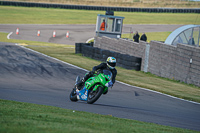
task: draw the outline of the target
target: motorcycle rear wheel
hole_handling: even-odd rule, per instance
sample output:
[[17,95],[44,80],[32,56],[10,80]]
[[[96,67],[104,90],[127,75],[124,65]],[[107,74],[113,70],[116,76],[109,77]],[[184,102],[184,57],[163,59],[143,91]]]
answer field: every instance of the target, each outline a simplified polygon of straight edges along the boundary
[[103,93],[103,89],[100,85],[94,92],[93,90],[89,92],[88,96],[87,101],[88,104],[92,104],[97,101],[102,94]]
[[71,92],[70,95],[70,100],[75,102],[78,101],[76,91],[75,87]]

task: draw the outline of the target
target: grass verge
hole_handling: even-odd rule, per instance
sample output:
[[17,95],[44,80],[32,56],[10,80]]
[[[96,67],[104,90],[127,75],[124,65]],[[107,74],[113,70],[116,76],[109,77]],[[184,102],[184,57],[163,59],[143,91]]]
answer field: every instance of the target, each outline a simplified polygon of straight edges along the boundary
[[86,133],[90,132],[101,133],[103,132],[108,133],[112,133],[123,132],[121,133],[130,132],[137,132],[141,133],[148,132],[158,133],[163,132],[161,133],[169,132],[194,133],[198,131],[196,131],[178,128],[143,122],[132,120],[117,118],[110,115],[102,115],[84,112],[76,111],[49,106],[27,103],[4,100],[0,100],[0,118],[1,116],[0,123],[0,132],[12,132],[19,133],[26,132],[33,133],[31,132],[43,133],[47,133],[56,132],[60,133],[65,132],[77,132]]
[[[47,8],[25,7],[4,6],[0,6],[0,24],[96,24],[97,13],[98,14],[105,14],[105,11],[98,11],[78,10],[61,9],[51,8]],[[198,14],[192,13],[152,13],[130,12],[119,12],[115,11],[115,16],[121,16],[125,17],[124,22],[124,24],[199,24],[200,20],[200,17],[198,17]]]
[[[118,74],[116,78],[116,79],[123,82],[136,86],[146,88],[157,91],[174,96],[181,98],[198,102],[200,102],[200,88],[193,85],[190,85],[173,80],[159,77],[149,73],[145,73],[141,71],[128,70],[118,67],[117,66]],[[8,33],[0,33],[1,42],[9,42],[25,44],[27,45],[25,46],[34,50],[45,54],[59,59],[61,60],[72,64],[83,68],[88,70],[92,70],[92,66],[98,65],[101,62],[96,60],[81,56],[80,54],[75,54],[75,47],[70,45],[58,44],[47,43],[43,42],[39,42],[20,40],[16,40],[10,39],[9,41],[6,37]]]

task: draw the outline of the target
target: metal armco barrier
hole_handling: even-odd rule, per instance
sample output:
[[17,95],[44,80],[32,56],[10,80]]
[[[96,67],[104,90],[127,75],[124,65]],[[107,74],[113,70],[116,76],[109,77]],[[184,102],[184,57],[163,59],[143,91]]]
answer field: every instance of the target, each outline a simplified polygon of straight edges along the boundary
[[114,11],[132,12],[149,12],[164,13],[168,12],[173,13],[200,13],[200,8],[184,8],[180,9],[174,8],[139,8],[117,7],[113,7],[95,6],[91,6],[79,5],[75,5],[57,4],[40,3],[26,2],[22,2],[4,1],[0,1],[0,5],[13,6],[17,6],[32,7],[36,7],[53,8],[57,8],[70,9],[87,10],[93,10]]
[[142,70],[141,69],[141,63],[142,59],[138,57],[131,56],[126,54],[122,54],[112,51],[102,49],[95,47],[91,46],[93,45],[89,43],[76,43],[75,46],[75,50],[76,54],[80,53],[84,56],[88,57],[105,62],[107,58],[107,57],[111,56],[116,58],[117,62],[117,66],[124,67],[122,68],[130,69],[138,71]]

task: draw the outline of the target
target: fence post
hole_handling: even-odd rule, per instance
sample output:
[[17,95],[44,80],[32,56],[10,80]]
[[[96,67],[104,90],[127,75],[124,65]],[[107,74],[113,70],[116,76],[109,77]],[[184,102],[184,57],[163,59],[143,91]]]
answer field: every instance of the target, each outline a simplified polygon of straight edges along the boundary
[[144,72],[148,72],[148,67],[149,57],[150,45],[148,44],[146,44],[145,54],[144,67]]

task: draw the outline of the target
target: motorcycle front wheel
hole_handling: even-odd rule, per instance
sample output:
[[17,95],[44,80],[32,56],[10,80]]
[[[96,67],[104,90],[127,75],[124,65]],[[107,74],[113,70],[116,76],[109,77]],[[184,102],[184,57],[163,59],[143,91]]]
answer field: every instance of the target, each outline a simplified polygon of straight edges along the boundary
[[100,85],[94,92],[93,90],[89,92],[88,96],[87,101],[88,104],[92,104],[97,101],[100,96],[101,96],[103,92],[103,89]]
[[75,87],[71,92],[70,95],[70,100],[75,102],[78,101],[76,91]]

